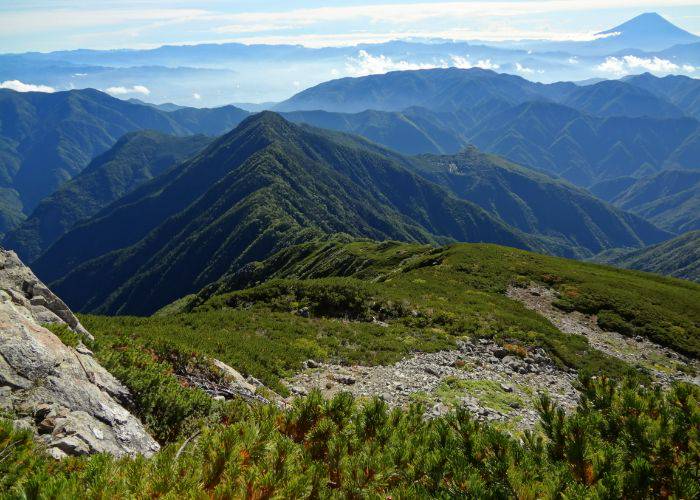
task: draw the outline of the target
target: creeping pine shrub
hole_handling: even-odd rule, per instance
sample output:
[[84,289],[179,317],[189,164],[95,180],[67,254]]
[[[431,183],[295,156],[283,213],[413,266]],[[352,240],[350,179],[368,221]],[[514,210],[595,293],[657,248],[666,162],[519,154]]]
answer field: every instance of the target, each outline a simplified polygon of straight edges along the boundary
[[327,401],[318,391],[296,401],[287,412],[270,405],[250,407],[240,402],[229,402],[219,423],[203,426],[200,435],[183,447],[182,441],[168,445],[152,459],[137,458],[83,457],[56,462],[46,459],[27,432],[14,431],[7,422],[0,422],[0,488],[11,498],[44,497],[122,498],[127,497],[294,498],[524,498],[697,498],[700,494],[700,387],[682,384],[665,391],[655,387],[641,387],[632,381],[617,385],[608,379],[581,379],[582,399],[576,411],[567,415],[544,395],[539,402],[542,431],[526,433],[522,440],[474,419],[463,409],[437,419],[425,420],[423,406],[392,410],[379,398],[360,404],[348,394],[340,394]]
[[[132,409],[143,422],[158,441],[164,443],[173,441],[192,428],[197,420],[207,417],[214,410],[214,402],[207,394],[198,389],[183,387],[173,375],[174,368],[172,356],[175,350],[160,345],[155,348],[135,348],[125,339],[123,343],[113,345],[108,349],[98,349],[97,355],[102,365],[130,389],[133,399]],[[169,361],[160,359],[158,353],[170,353]]]
[[259,305],[268,307],[275,311],[292,312],[304,307],[308,308],[313,316],[343,318],[362,321],[369,321],[374,317],[389,318],[407,315],[410,310],[405,303],[388,301],[382,302],[376,301],[367,284],[360,280],[349,278],[327,278],[312,280],[273,280],[256,287],[234,292],[216,297],[199,309],[228,307],[237,308]]

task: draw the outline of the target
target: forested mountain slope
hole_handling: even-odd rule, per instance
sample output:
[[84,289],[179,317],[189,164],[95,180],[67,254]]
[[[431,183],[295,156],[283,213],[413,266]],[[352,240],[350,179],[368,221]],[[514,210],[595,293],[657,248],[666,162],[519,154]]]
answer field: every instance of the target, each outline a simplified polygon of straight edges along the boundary
[[614,250],[605,252],[595,257],[595,261],[620,267],[651,272],[685,279],[700,282],[700,231],[690,231],[678,237],[663,243],[640,249],[632,250]]
[[245,121],[238,128],[214,142],[197,157],[151,181],[62,236],[34,265],[37,273],[52,284],[73,308],[106,312],[149,313],[177,297],[193,292],[230,270],[294,243],[324,234],[344,232],[356,236],[426,242],[453,240],[466,241],[494,241],[518,247],[545,249],[549,243],[526,235],[502,223],[474,204],[451,197],[441,188],[404,168],[398,155],[352,138],[295,126],[274,113],[262,113]]
[[184,135],[203,133],[218,135],[237,125],[248,113],[232,106],[212,110],[188,108],[169,113],[151,107],[120,100],[93,89],[76,90],[52,93],[30,92],[22,93],[0,88],[0,208],[4,207],[0,220],[0,233],[5,232],[33,210],[39,202],[62,184],[80,172],[96,156],[106,151],[124,134],[132,131],[150,129],[169,134]]
[[210,142],[211,138],[201,135],[180,137],[166,135],[152,131],[140,131],[126,134],[109,150],[96,158],[80,173],[42,201],[27,219],[18,228],[7,234],[3,241],[4,246],[14,249],[25,262],[32,262],[54,242],[78,222],[95,214],[100,210],[176,164],[196,154]]

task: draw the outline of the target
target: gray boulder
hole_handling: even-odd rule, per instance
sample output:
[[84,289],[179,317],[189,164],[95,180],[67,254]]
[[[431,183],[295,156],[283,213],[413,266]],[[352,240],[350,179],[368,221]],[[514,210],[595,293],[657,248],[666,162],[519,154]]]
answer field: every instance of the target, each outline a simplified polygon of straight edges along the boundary
[[13,416],[17,426],[33,429],[39,440],[45,443],[50,455],[58,458],[68,455],[107,452],[117,456],[142,454],[148,456],[157,451],[160,447],[147,432],[139,420],[121,405],[129,402],[129,391],[98,363],[87,348],[81,344],[74,348],[64,345],[58,337],[41,325],[45,323],[65,323],[75,332],[89,338],[89,334],[62,301],[52,294],[14,254],[0,249],[0,411]]

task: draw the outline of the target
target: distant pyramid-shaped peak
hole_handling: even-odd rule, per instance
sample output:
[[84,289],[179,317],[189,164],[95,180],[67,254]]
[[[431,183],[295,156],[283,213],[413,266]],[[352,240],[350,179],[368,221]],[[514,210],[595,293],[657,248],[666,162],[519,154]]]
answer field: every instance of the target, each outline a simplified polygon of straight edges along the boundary
[[696,38],[696,36],[678,27],[659,14],[654,12],[641,14],[611,29],[599,33],[596,35],[607,35],[615,33],[622,35],[656,36],[665,35],[686,36]]

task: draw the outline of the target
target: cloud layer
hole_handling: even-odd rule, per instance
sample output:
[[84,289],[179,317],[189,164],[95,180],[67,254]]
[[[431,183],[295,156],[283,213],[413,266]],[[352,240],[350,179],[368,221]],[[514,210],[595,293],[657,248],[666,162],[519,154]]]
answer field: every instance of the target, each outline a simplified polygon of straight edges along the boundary
[[55,88],[45,85],[38,85],[25,83],[18,80],[7,80],[0,83],[0,88],[9,89],[20,92],[41,92],[50,93],[55,92]]
[[637,73],[641,71],[664,74],[682,72],[689,73],[693,73],[696,68],[688,64],[677,64],[667,59],[663,59],[658,57],[648,58],[639,57],[630,55],[619,57],[607,57],[603,63],[599,64],[596,68],[601,71],[618,75]]
[[[462,69],[478,68],[492,70],[496,70],[501,67],[490,59],[478,60],[475,64],[468,57],[454,55],[450,56],[450,61],[442,59],[436,61],[424,63],[411,62],[404,60],[395,60],[382,54],[378,55],[373,55],[364,50],[360,50],[356,57],[349,58],[346,62],[345,74],[352,76],[364,76],[374,74],[382,74],[393,71],[401,71],[456,67]],[[333,76],[339,76],[340,72],[335,71]]]
[[112,95],[122,95],[133,94],[148,95],[152,92],[145,86],[141,85],[135,85],[131,87],[115,86],[106,88],[104,91]]

